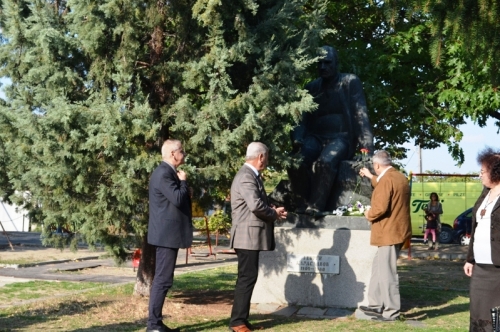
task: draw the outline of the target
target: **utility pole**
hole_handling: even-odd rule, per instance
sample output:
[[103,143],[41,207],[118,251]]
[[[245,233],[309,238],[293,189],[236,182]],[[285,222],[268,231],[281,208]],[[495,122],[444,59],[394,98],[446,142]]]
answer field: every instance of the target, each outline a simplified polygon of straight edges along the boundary
[[421,174],[423,173],[422,162],[422,152],[421,145],[420,142],[418,146],[419,152],[419,173]]

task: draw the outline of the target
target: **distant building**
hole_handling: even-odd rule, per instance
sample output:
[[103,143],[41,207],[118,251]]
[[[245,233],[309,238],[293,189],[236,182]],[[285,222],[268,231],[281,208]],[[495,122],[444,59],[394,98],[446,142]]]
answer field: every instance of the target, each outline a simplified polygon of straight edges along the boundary
[[[5,231],[9,231],[26,232],[29,230],[29,222],[28,211],[21,208],[17,206],[8,204],[0,199],[0,221]],[[2,230],[0,226],[0,233]]]

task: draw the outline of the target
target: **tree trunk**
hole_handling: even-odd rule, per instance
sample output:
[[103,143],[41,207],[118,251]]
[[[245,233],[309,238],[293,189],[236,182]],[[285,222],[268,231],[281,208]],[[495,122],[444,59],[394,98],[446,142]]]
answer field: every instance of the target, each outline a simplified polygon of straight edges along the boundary
[[155,247],[147,243],[147,233],[143,240],[141,252],[141,256],[136,279],[136,283],[134,287],[134,295],[145,296],[149,296],[155,272],[155,266],[156,252]]

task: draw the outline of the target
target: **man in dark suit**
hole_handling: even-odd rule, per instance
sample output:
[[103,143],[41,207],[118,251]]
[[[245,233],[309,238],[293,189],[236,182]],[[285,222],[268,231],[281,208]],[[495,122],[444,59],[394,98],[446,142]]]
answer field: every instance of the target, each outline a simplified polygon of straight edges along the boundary
[[268,161],[268,147],[261,142],[253,142],[247,146],[246,161],[234,178],[231,188],[231,206],[232,210],[231,247],[235,249],[238,260],[238,276],[236,284],[230,322],[230,329],[235,332],[245,332],[252,331],[253,327],[248,320],[250,308],[250,301],[258,275],[259,251],[265,251],[274,250],[275,246],[274,233],[274,220],[286,218],[287,212],[283,207],[275,207],[268,204],[266,192],[259,173],[266,168]]
[[179,248],[187,248],[191,246],[193,234],[193,229],[191,215],[191,203],[187,181],[187,177],[185,172],[176,168],[185,162],[184,161],[186,155],[179,140],[168,140],[162,145],[162,162],[154,171],[151,176],[149,186],[149,210],[148,243],[156,247],[156,265],[155,274],[150,292],[149,315],[147,326],[147,332],[181,331],[177,328],[172,330],[162,322],[162,309],[168,290],[172,286],[176,261]]

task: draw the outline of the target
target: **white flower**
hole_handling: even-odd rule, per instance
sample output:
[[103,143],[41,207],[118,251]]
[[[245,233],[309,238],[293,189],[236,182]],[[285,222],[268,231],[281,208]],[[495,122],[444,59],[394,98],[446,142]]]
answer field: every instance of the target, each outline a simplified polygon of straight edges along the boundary
[[339,207],[331,213],[333,213],[333,215],[342,216],[344,213],[346,209],[346,207],[344,206],[340,206],[342,207]]
[[370,208],[369,204],[365,206],[359,201],[357,201],[353,204],[350,203],[346,206],[341,206],[337,208],[337,209],[333,211],[333,214],[339,216],[347,215],[356,216],[361,216],[365,213],[364,212],[369,210]]

